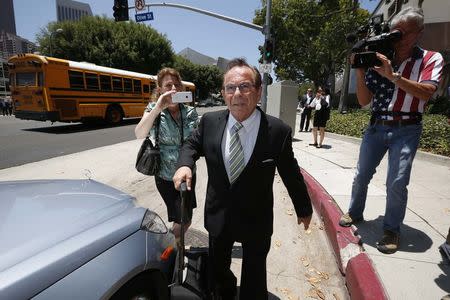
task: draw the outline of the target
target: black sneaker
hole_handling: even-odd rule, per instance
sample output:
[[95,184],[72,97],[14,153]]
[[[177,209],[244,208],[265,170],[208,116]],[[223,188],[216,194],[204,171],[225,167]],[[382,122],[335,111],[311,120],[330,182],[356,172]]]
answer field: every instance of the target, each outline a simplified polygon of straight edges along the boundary
[[384,230],[384,233],[382,239],[378,242],[377,243],[377,249],[381,252],[387,254],[391,254],[395,253],[398,249],[399,245],[399,239],[400,237],[399,233],[396,233],[388,230]]
[[352,218],[349,213],[345,213],[347,214],[342,215],[339,221],[339,225],[343,227],[349,227],[354,224],[358,223],[364,220],[363,217],[357,218]]

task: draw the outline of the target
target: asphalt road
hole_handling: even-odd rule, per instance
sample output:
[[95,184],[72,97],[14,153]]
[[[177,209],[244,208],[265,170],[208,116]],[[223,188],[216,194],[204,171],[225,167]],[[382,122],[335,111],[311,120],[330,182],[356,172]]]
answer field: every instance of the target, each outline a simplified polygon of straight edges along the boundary
[[[78,123],[43,122],[17,119],[13,116],[0,116],[0,169],[16,166],[73,153],[132,140],[135,139],[134,132],[134,128],[140,119],[126,119],[121,125],[112,127],[103,125],[86,125]],[[197,110],[200,115],[207,111],[211,111],[225,108],[225,106],[218,107],[198,108]]]

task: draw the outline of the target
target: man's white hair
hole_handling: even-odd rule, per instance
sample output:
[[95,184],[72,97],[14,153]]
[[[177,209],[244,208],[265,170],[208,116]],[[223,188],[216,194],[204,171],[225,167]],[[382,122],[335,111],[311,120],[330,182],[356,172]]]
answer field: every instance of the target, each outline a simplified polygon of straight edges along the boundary
[[394,27],[400,23],[407,22],[415,22],[417,26],[418,29],[423,29],[424,27],[424,19],[423,10],[420,8],[410,7],[406,7],[408,8],[403,9],[397,14],[395,15],[391,21],[391,27]]

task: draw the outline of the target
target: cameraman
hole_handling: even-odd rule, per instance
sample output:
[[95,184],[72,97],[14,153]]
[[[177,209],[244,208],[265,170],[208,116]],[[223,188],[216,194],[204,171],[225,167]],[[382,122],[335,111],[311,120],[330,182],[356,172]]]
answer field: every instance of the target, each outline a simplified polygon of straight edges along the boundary
[[[419,142],[422,129],[422,115],[425,105],[436,89],[441,75],[443,60],[441,54],[419,48],[416,44],[424,30],[424,17],[421,9],[408,7],[402,10],[391,20],[391,31],[398,30],[402,33],[401,39],[394,43],[394,57],[392,61],[380,53],[376,54],[382,65],[367,69],[356,69],[357,79],[357,98],[361,106],[365,106],[372,102],[372,114],[370,124],[365,132],[361,145],[357,168],[353,183],[349,211],[341,217],[339,224],[346,227],[363,220],[363,212],[365,207],[368,185],[385,153],[389,151],[388,160],[388,170],[386,184],[387,200],[383,225],[384,233],[381,239],[377,244],[377,248],[380,252],[388,254],[396,252],[399,246],[400,228],[404,218],[407,204],[407,186],[409,182],[412,164]],[[353,64],[353,55],[351,59]]]

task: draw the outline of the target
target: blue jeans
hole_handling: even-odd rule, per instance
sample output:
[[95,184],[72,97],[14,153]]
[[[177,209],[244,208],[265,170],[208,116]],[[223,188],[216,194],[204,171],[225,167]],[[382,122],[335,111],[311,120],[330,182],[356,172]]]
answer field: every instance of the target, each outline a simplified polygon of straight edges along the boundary
[[412,163],[418,147],[422,130],[422,124],[416,125],[409,125],[401,127],[394,127],[379,125],[372,125],[366,130],[361,144],[359,158],[356,172],[353,183],[349,213],[352,218],[362,218],[367,195],[368,185],[376,171],[377,167],[388,150],[388,170],[386,182],[386,186],[387,200],[383,225],[383,229],[399,233],[401,225],[405,216],[407,201],[407,186],[409,183]]

